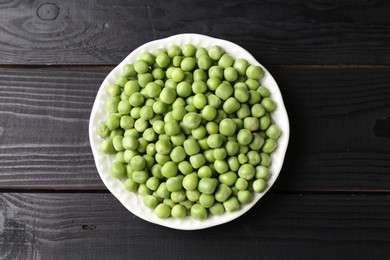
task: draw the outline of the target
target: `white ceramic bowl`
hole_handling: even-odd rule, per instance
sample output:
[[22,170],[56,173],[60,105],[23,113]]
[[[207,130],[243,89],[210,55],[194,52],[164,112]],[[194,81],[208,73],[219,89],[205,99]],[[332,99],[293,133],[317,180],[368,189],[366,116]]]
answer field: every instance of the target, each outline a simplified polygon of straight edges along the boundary
[[[282,166],[289,139],[289,123],[287,114],[280,91],[276,82],[269,72],[249,53],[244,49],[236,44],[228,41],[197,34],[181,34],[167,38],[146,43],[132,52],[117,66],[110,72],[101,85],[96,97],[92,110],[89,125],[89,137],[97,169],[103,182],[112,194],[130,211],[137,216],[147,221],[164,226],[176,229],[187,230],[191,230],[202,229],[225,223],[237,218],[246,212],[255,205],[258,200],[266,193],[273,184],[278,176]],[[214,45],[218,45],[222,47],[226,53],[230,54],[234,58],[245,58],[251,65],[258,65],[262,67],[265,73],[260,83],[270,89],[271,97],[277,104],[275,111],[272,112],[272,119],[282,130],[282,134],[278,141],[278,148],[271,154],[272,164],[270,168],[272,175],[268,182],[268,189],[264,192],[255,194],[253,202],[247,205],[241,206],[240,210],[232,213],[225,212],[222,216],[209,216],[205,221],[198,221],[189,216],[181,220],[172,218],[164,219],[160,219],[154,215],[154,211],[144,206],[142,196],[125,190],[123,182],[110,176],[109,169],[114,157],[103,154],[100,150],[100,145],[102,140],[98,135],[96,129],[97,125],[107,117],[108,113],[105,109],[105,103],[109,96],[105,90],[109,84],[115,82],[117,77],[121,75],[122,67],[126,64],[135,62],[142,52],[148,51],[152,52],[158,48],[167,48],[174,44],[181,46],[187,43],[191,43],[198,47],[203,47],[207,48]]]

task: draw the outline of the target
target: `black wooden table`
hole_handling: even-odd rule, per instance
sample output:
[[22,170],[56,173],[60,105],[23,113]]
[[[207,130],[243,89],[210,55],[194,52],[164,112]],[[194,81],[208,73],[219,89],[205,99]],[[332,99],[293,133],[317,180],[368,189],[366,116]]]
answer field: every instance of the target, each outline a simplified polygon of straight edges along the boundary
[[[159,1],[155,0],[113,1],[96,0],[82,1],[39,0],[35,1],[9,0],[0,3],[0,259],[274,259],[389,259],[390,253],[390,1],[383,0],[265,1]],[[248,50],[273,74],[280,86],[290,118],[291,136],[284,166],[274,187],[253,209],[238,219],[227,224],[200,231],[178,231],[148,223],[131,214],[106,190],[97,173],[88,140],[88,120],[97,90],[108,72],[136,47],[148,41],[184,32],[195,32],[233,41]]]

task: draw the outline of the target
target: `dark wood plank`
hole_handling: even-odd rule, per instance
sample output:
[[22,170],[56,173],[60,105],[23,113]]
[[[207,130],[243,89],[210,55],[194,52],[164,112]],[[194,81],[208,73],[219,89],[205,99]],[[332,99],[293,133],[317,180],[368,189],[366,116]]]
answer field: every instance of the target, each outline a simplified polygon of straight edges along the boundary
[[387,259],[390,251],[389,195],[355,195],[351,194],[327,195],[271,194],[266,196],[250,211],[235,221],[209,229],[197,231],[178,231],[151,224],[136,217],[129,212],[110,194],[12,193],[1,193],[0,198],[0,257],[8,259],[182,259],[255,259],[260,257],[266,259]]
[[238,43],[251,52],[261,63],[269,64],[390,64],[390,22],[388,18],[389,2],[376,0],[364,1],[335,0],[319,1],[228,1],[211,1],[199,0],[190,2],[181,0],[167,1],[150,0],[146,1],[106,1],[100,0],[78,1],[60,1],[56,0],[46,4],[34,1],[8,1],[0,5],[0,21],[2,25],[0,31],[0,64],[117,64],[136,47],[150,40],[186,32],[194,32],[222,38]]
[[[390,140],[384,131],[375,136],[375,126],[379,124],[384,130],[387,121],[383,119],[390,116],[390,76],[389,69],[326,69],[270,68],[279,83],[289,114],[291,126],[291,138],[285,164],[275,187],[276,190],[344,190],[357,191],[361,190],[390,191]],[[32,69],[2,68],[0,72],[0,126],[1,131],[0,162],[0,189],[104,189],[96,170],[90,149],[87,132],[89,114],[98,88],[109,69],[80,68],[76,69],[54,68],[38,68]]]

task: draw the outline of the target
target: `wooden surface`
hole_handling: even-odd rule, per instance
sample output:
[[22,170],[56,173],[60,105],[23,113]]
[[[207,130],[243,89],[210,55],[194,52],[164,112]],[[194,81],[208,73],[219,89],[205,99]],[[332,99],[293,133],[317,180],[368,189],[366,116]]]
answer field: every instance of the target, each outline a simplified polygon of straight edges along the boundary
[[[335,1],[232,1],[113,1],[94,0],[82,1],[9,1],[0,1],[0,259],[315,259],[388,259],[390,252],[390,36],[390,1]],[[210,229],[191,232],[178,231],[150,224],[132,215],[106,190],[96,171],[88,140],[88,120],[95,96],[102,81],[111,69],[136,47],[148,41],[184,32],[200,33],[236,42],[245,48],[267,67],[278,82],[289,114],[291,129],[290,143],[282,171],[274,187],[253,209],[235,221]]]

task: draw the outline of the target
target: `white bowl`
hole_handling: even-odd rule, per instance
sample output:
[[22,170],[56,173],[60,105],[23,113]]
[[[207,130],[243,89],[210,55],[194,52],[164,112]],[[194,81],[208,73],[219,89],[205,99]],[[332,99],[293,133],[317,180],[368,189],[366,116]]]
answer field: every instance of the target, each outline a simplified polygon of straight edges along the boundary
[[[187,230],[192,230],[203,229],[228,222],[237,218],[246,212],[255,205],[258,200],[268,191],[275,181],[279,174],[282,166],[289,139],[289,123],[287,114],[280,91],[276,82],[269,72],[249,53],[244,49],[236,44],[228,41],[197,34],[181,34],[162,39],[149,42],[141,46],[132,52],[117,66],[110,72],[101,85],[96,97],[92,110],[89,125],[89,135],[91,146],[98,172],[103,182],[112,194],[130,211],[135,215],[147,221],[164,226],[176,229]],[[271,155],[272,162],[270,169],[272,175],[268,181],[268,187],[266,191],[262,193],[255,193],[253,202],[249,204],[241,206],[240,210],[230,213],[226,212],[220,216],[214,216],[210,215],[206,220],[200,221],[196,220],[189,216],[181,220],[173,218],[161,219],[155,216],[154,211],[143,205],[143,197],[135,193],[126,191],[123,182],[111,176],[109,170],[113,157],[102,153],[99,148],[103,139],[98,136],[96,126],[107,117],[108,113],[105,109],[105,102],[109,97],[105,90],[109,84],[115,82],[117,77],[121,75],[122,68],[125,64],[134,63],[141,53],[147,51],[152,52],[158,48],[167,48],[174,44],[181,46],[187,43],[191,43],[198,47],[203,47],[207,48],[214,45],[218,45],[222,47],[226,53],[230,54],[234,58],[245,58],[251,65],[258,65],[262,67],[265,73],[260,83],[270,89],[271,97],[277,104],[276,108],[271,114],[273,122],[281,128],[282,134],[278,141],[278,147]]]

